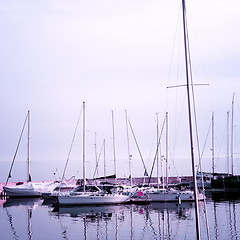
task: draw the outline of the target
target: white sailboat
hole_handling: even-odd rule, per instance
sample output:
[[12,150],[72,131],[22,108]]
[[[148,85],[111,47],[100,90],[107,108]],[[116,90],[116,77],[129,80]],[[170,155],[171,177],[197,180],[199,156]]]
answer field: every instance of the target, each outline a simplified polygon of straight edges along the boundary
[[44,200],[54,199],[58,197],[59,192],[68,192],[72,190],[78,186],[74,183],[63,182],[59,183],[54,183],[56,182],[52,183],[53,188],[49,186],[49,188],[42,192],[41,193]]
[[[169,188],[168,183],[168,164],[167,166],[168,158],[168,113],[166,113],[164,122],[166,125],[166,186],[162,188],[159,187],[159,184],[157,189],[152,187],[153,188],[146,188],[143,195],[147,195],[149,199],[153,202],[174,202],[181,203],[182,201],[186,201],[191,202],[189,201],[194,201],[194,192],[190,190],[178,190],[173,188]],[[198,197],[199,200],[203,200],[204,196],[200,193],[199,192]],[[157,148],[159,149],[160,145],[160,140],[161,136],[157,138],[158,143],[157,144]],[[158,164],[158,160],[157,163],[157,169],[159,168]],[[158,152],[159,150],[157,150],[157,154]]]
[[72,205],[88,205],[113,204],[124,203],[130,201],[130,196],[117,193],[108,194],[104,193],[101,193],[101,191],[99,192],[84,192],[81,194],[74,195],[76,194],[70,195],[72,194],[66,195],[59,195],[58,198],[59,205],[65,205],[63,206]]
[[118,191],[108,192],[103,191],[103,190],[96,186],[92,186],[90,187],[86,185],[86,178],[85,157],[85,124],[85,102],[83,102],[83,183],[82,190],[78,191],[74,190],[68,193],[59,193],[58,197],[58,201],[59,205],[64,205],[62,206],[71,205],[90,205],[111,204],[115,204],[122,203],[130,201],[131,195],[132,194],[126,195],[123,194]]
[[14,198],[23,197],[40,197],[42,196],[41,192],[45,189],[44,188],[43,184],[39,183],[35,183],[29,182],[28,183],[21,185],[11,186],[7,187],[5,186],[3,187],[4,191],[8,197],[16,197]]
[[[149,189],[151,190],[147,191],[147,195],[148,195],[152,202],[176,202],[180,203],[184,201],[194,201],[194,192],[190,190],[181,190],[171,189],[167,189],[161,188],[163,189]],[[203,194],[199,193],[198,194],[198,200],[203,200],[204,198]]]
[[13,162],[10,169],[9,175],[7,179],[6,184],[7,185],[8,181],[11,176],[11,172],[15,158],[16,158],[17,152],[20,142],[26,123],[28,123],[28,142],[27,147],[28,145],[27,158],[27,183],[25,184],[18,185],[12,186],[5,186],[3,187],[4,191],[8,197],[39,197],[41,196],[41,192],[46,186],[46,184],[40,183],[32,183],[31,181],[30,168],[30,111],[28,111],[21,134],[18,144],[17,149],[14,156]]

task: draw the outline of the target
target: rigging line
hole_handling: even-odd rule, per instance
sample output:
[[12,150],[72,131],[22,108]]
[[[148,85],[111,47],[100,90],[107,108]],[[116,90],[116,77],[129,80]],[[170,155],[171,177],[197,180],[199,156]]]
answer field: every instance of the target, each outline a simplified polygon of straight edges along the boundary
[[6,213],[8,218],[8,221],[10,225],[11,230],[13,234],[13,238],[16,240],[20,239],[19,238],[19,235],[18,237],[17,232],[15,228],[14,227],[12,219],[13,219],[11,214],[9,213],[8,208],[4,208],[6,209]]
[[152,229],[152,233],[156,238],[158,236],[157,231],[156,229],[155,231],[154,224],[154,219],[153,221],[149,213],[147,211],[146,216],[147,214],[146,219],[147,217],[146,222],[147,222],[148,220],[150,229]]
[[115,134],[115,130],[114,117],[114,113],[112,109],[112,128],[113,144],[113,154],[114,168],[114,172],[116,177],[117,175],[117,168],[116,159],[117,161],[116,156],[116,147]]
[[140,149],[135,136],[132,126],[129,119],[128,118],[128,122],[132,133],[137,147],[138,151],[144,167],[145,172],[147,175],[148,178],[149,176],[149,175],[147,171],[147,169],[144,162]]
[[12,162],[9,172],[8,177],[6,181],[5,186],[8,182],[9,178],[11,178],[11,173],[13,166],[14,163],[17,155],[20,144],[23,134],[25,127],[28,117],[28,113],[27,113],[24,123],[20,136],[17,146]]
[[192,171],[193,178],[194,192],[195,212],[196,228],[196,233],[197,239],[201,239],[200,234],[199,210],[198,199],[197,185],[196,176],[195,162],[194,155],[194,150],[193,131],[192,120],[191,105],[191,101],[189,81],[189,57],[188,53],[191,49],[188,49],[188,42],[187,44],[188,39],[186,35],[187,24],[186,19],[186,11],[185,0],[182,0],[183,12],[183,23],[184,39],[185,59],[185,68],[187,87],[188,107],[189,128],[190,146],[191,153]]
[[59,221],[60,226],[62,235],[63,235],[63,239],[64,239],[68,240],[69,238],[67,236],[67,227],[65,226],[63,226],[63,224],[61,220],[60,215],[58,215],[57,218]]
[[[203,147],[200,158],[201,158],[202,161],[204,151],[206,146],[207,140],[208,139],[211,128],[211,125],[213,124],[210,123],[207,133],[207,134]],[[198,165],[198,170],[199,172],[200,165]]]
[[[180,84],[182,85],[177,85],[169,86],[166,88],[173,88],[184,87],[188,86],[185,84]],[[194,86],[203,86],[208,85],[210,84],[200,83],[196,83],[192,84],[194,83],[189,84],[193,87]]]
[[151,171],[149,178],[149,180],[148,184],[150,184],[150,181],[152,176],[155,163],[157,158],[158,153],[159,149],[158,151],[160,145],[160,141],[162,136],[164,127],[166,122],[166,114],[165,116],[162,127],[161,132],[158,139],[157,147],[156,152],[155,154],[153,163]]
[[[144,239],[146,231],[148,227],[148,222],[149,220],[149,224],[151,228],[150,222],[151,220],[148,212],[146,209],[146,216],[144,215],[145,224],[140,235],[141,236],[140,240],[143,239]],[[157,235],[156,232],[152,226],[153,232],[152,233],[156,236]]]
[[132,161],[131,159],[132,155],[130,153],[130,148],[129,139],[128,124],[127,110],[125,110],[125,118],[126,128],[127,142],[128,150],[128,154],[129,164],[128,162],[129,166],[129,174],[130,184],[132,187],[132,165],[131,161]]
[[[206,224],[207,232],[208,240],[210,239],[209,228],[208,220],[207,215],[206,201],[205,196],[205,191],[203,177],[202,169],[202,165],[201,162],[202,164],[201,160],[199,163],[198,170],[200,166],[201,178],[201,182],[203,190],[204,202],[204,216],[206,220]],[[206,139],[204,145],[204,146],[200,159],[202,159],[202,154],[203,156],[204,149],[206,145],[207,140],[209,135],[212,123],[212,121],[209,126],[209,127]]]
[[170,156],[169,160],[171,160],[177,175],[178,178],[179,176],[178,171],[176,166],[175,163],[174,158],[170,152]]
[[[147,164],[145,165],[149,166],[149,164],[153,150],[153,148],[155,144],[154,141],[155,143],[156,134],[155,130],[153,136],[151,143],[152,141],[151,145],[151,149],[148,156],[147,160]],[[158,111],[156,114],[158,115]]]
[[[212,91],[208,75],[206,69],[203,59],[202,51],[198,36],[196,33],[193,25],[193,21],[191,21],[191,24],[193,27],[192,29],[195,37],[195,43],[197,46],[197,48],[199,56],[200,62],[199,60],[201,66],[203,78],[206,80],[207,84],[204,85],[209,85],[208,92],[209,99],[211,112],[215,111],[214,110],[213,106]],[[191,12],[188,12],[188,19],[192,20]]]
[[98,168],[98,166],[100,159],[103,149],[104,145],[104,141],[103,141],[99,155],[96,165],[92,180],[94,179],[96,172]]
[[[191,83],[192,96],[193,106],[194,118],[196,135],[197,145],[199,161],[200,161],[200,148],[199,137],[198,130],[197,119],[196,106],[194,90],[193,84],[193,80],[192,67],[191,60],[190,51],[188,51],[189,67]],[[189,50],[190,48],[188,32],[188,29],[186,29],[187,42],[188,48]],[[186,20],[186,25],[187,23],[187,18]]]
[[[170,80],[170,74],[172,67],[173,63],[173,59],[174,51],[176,43],[176,38],[180,23],[180,17],[181,9],[181,5],[180,3],[178,14],[177,20],[176,27],[174,35],[174,40],[173,44],[171,57],[170,62],[169,71],[168,71],[167,86]],[[166,113],[168,108],[167,104],[168,100],[167,102],[168,94],[166,94],[166,111],[165,111]]]
[[223,136],[222,136],[220,144],[218,148],[217,154],[217,158],[220,158],[220,151],[222,148],[223,141],[226,135],[228,125],[226,120],[226,122],[225,127],[223,132]]
[[[177,74],[176,79],[177,77],[177,83],[179,79],[179,73],[180,73],[179,69],[180,63],[180,42],[179,40],[178,46],[178,50],[177,67]],[[179,99],[180,101],[179,96],[179,92],[176,87],[175,92],[175,97],[176,95],[175,102],[175,109],[176,117],[178,114],[178,106],[177,108],[178,104]],[[174,136],[176,136],[177,130],[177,116],[176,118],[175,116],[174,123]],[[173,138],[175,139],[175,142],[173,146],[174,147],[173,150],[174,152],[173,153],[175,154],[175,150],[177,138]],[[180,5],[179,14],[179,30],[180,28],[180,13],[181,7]],[[179,125],[180,126],[181,117],[180,116]],[[180,30],[179,32],[179,36],[178,36],[180,40]],[[183,105],[182,108],[183,110]]]
[[[70,156],[72,149],[76,134],[80,120],[80,118],[82,114],[83,107],[82,107],[78,118],[77,123],[75,128],[74,133],[70,147],[68,154],[66,163],[64,168],[63,175],[61,181],[62,184],[64,178],[67,167],[70,157]],[[59,190],[60,192],[61,186],[60,184]]]
[[28,217],[28,230],[29,240],[32,240],[33,239],[32,235],[33,237],[32,226],[31,221],[32,213],[32,209],[30,208],[27,209]]
[[[191,83],[192,95],[193,106],[194,116],[195,127],[198,153],[199,159],[199,163],[201,174],[202,187],[203,191],[204,201],[204,209],[206,224],[207,234],[208,240],[210,239],[209,230],[209,226],[208,221],[206,204],[205,195],[205,191],[203,179],[202,166],[200,155],[200,146],[198,129],[197,120],[196,106],[194,90],[193,85],[193,80],[192,69],[190,52],[190,48],[188,32],[188,28],[186,27],[186,36],[188,51],[188,55],[189,67]],[[185,18],[185,22],[186,26],[187,26],[187,18]]]
[[175,119],[174,137],[173,152],[175,156],[175,151],[177,143],[177,142],[179,135],[180,132],[179,131],[181,124],[181,123],[183,119],[183,110],[184,106],[186,103],[186,95],[184,99],[185,100],[183,100],[180,114],[178,123],[177,125],[176,118]]
[[149,162],[150,162],[153,150],[153,148],[155,144],[155,139],[156,137],[154,133],[151,143],[152,141],[151,145],[151,149],[148,156],[147,160],[147,164],[145,165],[149,166]]

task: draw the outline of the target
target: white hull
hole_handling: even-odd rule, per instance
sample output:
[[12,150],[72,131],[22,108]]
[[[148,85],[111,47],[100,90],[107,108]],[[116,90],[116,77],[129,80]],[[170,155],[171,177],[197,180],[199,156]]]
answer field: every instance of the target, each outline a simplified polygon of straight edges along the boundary
[[59,205],[91,205],[110,204],[115,204],[122,203],[130,201],[130,196],[129,196],[118,194],[100,195],[102,194],[82,194],[80,195],[66,195],[58,196],[58,199]]
[[45,199],[50,199],[57,198],[57,197],[61,191],[61,193],[66,192],[64,193],[72,191],[75,187],[76,189],[76,185],[64,183],[59,183],[61,184],[55,184],[55,187],[50,188],[50,186],[47,190],[43,191],[42,192],[42,197]]
[[41,192],[38,192],[40,191],[34,189],[34,188],[29,187],[25,186],[27,187],[3,187],[4,191],[5,192],[7,196],[12,197],[39,197],[41,196]]
[[[167,191],[163,190],[158,191],[148,192],[148,196],[150,200],[151,199],[152,202],[178,202],[187,201],[189,202],[194,201],[194,192],[192,191],[185,191],[171,190]],[[204,199],[203,194],[198,194],[198,200],[202,200]]]
[[8,197],[40,197],[42,196],[42,192],[52,188],[55,185],[52,183],[43,183],[45,182],[38,183],[28,182],[30,183],[22,184],[23,185],[9,186],[10,187],[5,186],[3,187],[4,191]]

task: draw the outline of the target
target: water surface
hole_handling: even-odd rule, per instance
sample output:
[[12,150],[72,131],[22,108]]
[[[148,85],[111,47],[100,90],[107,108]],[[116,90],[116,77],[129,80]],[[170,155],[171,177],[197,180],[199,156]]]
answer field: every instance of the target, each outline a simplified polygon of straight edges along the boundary
[[[6,201],[1,200],[0,213],[1,239],[20,239],[24,240],[29,239],[95,239],[170,239],[196,239],[195,228],[195,216],[194,203],[184,203],[180,204],[172,203],[152,203],[148,205],[137,205],[131,204],[117,205],[70,207],[53,207],[50,203],[46,203],[41,199],[9,199]],[[209,225],[210,239],[240,239],[240,198],[231,196],[230,199],[225,196],[213,196],[209,195],[207,199],[207,210]],[[201,233],[202,239],[207,239],[206,223],[203,203],[199,203],[200,215]]]

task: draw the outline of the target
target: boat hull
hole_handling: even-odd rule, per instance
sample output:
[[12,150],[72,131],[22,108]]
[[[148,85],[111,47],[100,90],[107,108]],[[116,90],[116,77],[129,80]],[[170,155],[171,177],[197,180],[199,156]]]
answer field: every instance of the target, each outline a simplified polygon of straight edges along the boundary
[[239,190],[240,188],[240,176],[219,176],[211,180],[211,186],[212,188],[221,189],[234,189]]
[[121,195],[103,195],[105,196],[99,195],[88,195],[83,194],[81,195],[68,195],[58,196],[58,201],[59,205],[98,205],[103,204],[101,205],[108,204],[113,204],[124,203],[130,201],[130,197],[129,196]]
[[[194,192],[190,191],[165,191],[167,192],[161,191],[157,191],[153,192],[149,192],[148,194],[149,200],[150,198],[152,202],[180,202],[184,201],[185,202],[190,202],[194,201]],[[204,199],[204,198],[203,194],[198,193],[198,200],[200,201]]]
[[18,187],[19,188],[15,187],[3,187],[4,191],[8,197],[14,197],[18,198],[21,197],[41,197],[41,193],[33,188],[21,187],[22,188]]

